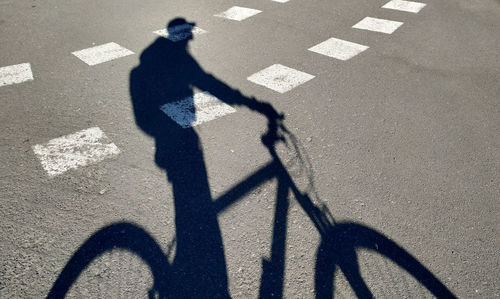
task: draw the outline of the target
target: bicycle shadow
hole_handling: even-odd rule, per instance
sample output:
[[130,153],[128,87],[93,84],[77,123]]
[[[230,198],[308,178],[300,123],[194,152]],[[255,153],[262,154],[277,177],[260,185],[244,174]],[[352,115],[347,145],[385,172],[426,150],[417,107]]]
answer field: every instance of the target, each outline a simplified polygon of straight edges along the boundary
[[[211,196],[200,138],[193,128],[197,120],[194,87],[208,92],[228,105],[242,105],[263,115],[270,120],[278,118],[278,114],[270,104],[246,96],[204,71],[189,52],[188,43],[193,37],[192,31],[194,24],[177,17],[169,23],[167,29],[171,36],[182,36],[181,40],[159,37],[141,53],[139,65],[130,72],[130,93],[136,124],[142,131],[154,138],[156,146],[155,161],[158,166],[166,171],[167,180],[171,184],[174,198],[176,241],[175,259],[171,265],[160,247],[147,231],[132,223],[117,223],[103,228],[92,235],[72,256],[52,287],[47,298],[63,298],[81,274],[95,258],[116,247],[128,250],[138,255],[150,268],[153,275],[155,292],[161,297],[186,298],[230,298],[224,249],[217,215],[221,211],[220,202],[215,202]],[[286,248],[286,221],[289,203],[287,186],[278,186],[275,218],[274,222],[283,224],[275,227],[272,241],[271,260],[264,263],[260,294],[261,297],[275,296],[282,297]],[[341,269],[356,273],[360,269],[354,255],[344,255],[343,251],[333,250],[326,254],[318,254],[318,259],[325,262],[317,267],[317,286],[328,290],[328,282],[321,280],[328,277],[333,280],[331,269],[323,268],[330,264],[333,268],[344,258],[352,259],[349,264]],[[415,277],[428,288],[447,288],[427,270]],[[322,249],[329,249],[344,245],[338,242],[338,234],[342,235],[342,226],[332,232]],[[252,185],[251,181],[263,181],[272,175],[273,168],[243,180]],[[402,266],[410,273],[427,269],[413,258],[411,263]],[[398,255],[407,254],[405,250],[383,252],[388,259],[398,260]],[[181,109],[184,114],[176,110],[174,119],[159,108],[166,106]],[[229,205],[242,198],[237,192],[223,199]],[[304,202],[303,206],[307,214],[317,213],[312,203]],[[352,275],[353,285],[364,285],[361,276]],[[381,235],[366,227],[363,232],[370,238]],[[280,173],[278,178],[286,181],[286,174]],[[349,248],[354,248],[354,243],[343,243]],[[370,295],[361,289],[358,295]],[[319,296],[327,293],[316,290]]]

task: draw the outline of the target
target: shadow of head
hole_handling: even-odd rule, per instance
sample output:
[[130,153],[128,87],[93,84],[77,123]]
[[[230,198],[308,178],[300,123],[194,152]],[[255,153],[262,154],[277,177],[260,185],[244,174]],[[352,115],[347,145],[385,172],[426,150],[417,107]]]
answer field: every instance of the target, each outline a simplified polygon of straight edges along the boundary
[[172,20],[167,24],[168,37],[171,41],[178,42],[187,43],[188,41],[193,39],[193,35],[192,30],[196,24],[187,22],[184,18],[176,18]]

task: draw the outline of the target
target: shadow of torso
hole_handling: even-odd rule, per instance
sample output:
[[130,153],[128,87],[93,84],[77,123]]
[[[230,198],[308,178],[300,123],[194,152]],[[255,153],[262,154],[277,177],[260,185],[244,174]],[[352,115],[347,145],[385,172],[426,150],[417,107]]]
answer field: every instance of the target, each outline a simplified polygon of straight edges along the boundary
[[167,170],[168,177],[171,181],[176,179],[175,172],[179,166],[187,166],[182,162],[189,161],[192,157],[185,152],[201,153],[198,137],[193,127],[183,128],[168,117],[160,110],[160,106],[186,98],[193,97],[193,84],[203,71],[196,62],[189,54],[183,45],[174,43],[164,38],[159,38],[143,52],[140,59],[140,65],[131,72],[130,83],[130,89],[134,110],[137,125],[146,133],[155,138],[157,145],[155,160],[158,166]]

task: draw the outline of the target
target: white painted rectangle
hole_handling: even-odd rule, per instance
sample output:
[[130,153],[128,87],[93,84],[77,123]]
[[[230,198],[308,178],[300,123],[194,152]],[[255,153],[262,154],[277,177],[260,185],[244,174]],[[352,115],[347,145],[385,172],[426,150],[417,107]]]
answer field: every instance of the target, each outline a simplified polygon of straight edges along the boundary
[[169,103],[163,105],[159,108],[168,116],[182,127],[187,128],[199,125],[205,122],[216,119],[228,114],[236,112],[234,108],[223,102],[208,92],[200,92],[192,96],[188,97]]
[[73,52],[71,53],[89,65],[95,65],[113,60],[119,58],[134,54],[135,53],[113,42],[81,50]]
[[369,17],[367,17],[362,20],[353,26],[351,27],[353,28],[366,30],[388,34],[391,34],[403,24],[402,22],[393,21],[389,20]]
[[15,84],[22,83],[28,81],[34,80],[32,72],[30,63],[23,63],[21,64],[13,65],[0,68],[0,86]]
[[241,21],[262,12],[262,11],[255,9],[243,7],[235,6],[221,13],[215,15],[213,16],[220,17],[232,20]]
[[391,0],[391,1],[382,6],[382,8],[390,9],[395,10],[407,12],[416,13],[421,12],[419,11],[427,5],[424,3],[410,1],[400,0]]
[[162,29],[154,31],[153,33],[168,39],[173,42],[177,42],[188,38],[192,35],[199,35],[207,33],[207,31],[196,26],[193,26],[189,24],[185,24],[176,26],[166,29]]
[[314,52],[334,58],[341,60],[347,60],[355,56],[369,48],[370,47],[359,44],[335,38],[331,38],[319,44],[308,49],[310,51]]
[[271,0],[274,2],[285,3],[289,1],[290,0]]
[[280,64],[275,64],[258,72],[248,77],[247,80],[260,85],[264,86],[280,93],[284,93],[316,77],[307,73],[296,70],[292,68],[287,67]]
[[68,135],[53,139],[45,144],[34,145],[32,149],[41,162],[42,166],[49,176],[54,176],[59,175],[71,169],[75,169],[92,163],[96,163],[110,157],[117,155],[121,152],[116,145],[108,141],[103,131],[97,127],[93,127]]

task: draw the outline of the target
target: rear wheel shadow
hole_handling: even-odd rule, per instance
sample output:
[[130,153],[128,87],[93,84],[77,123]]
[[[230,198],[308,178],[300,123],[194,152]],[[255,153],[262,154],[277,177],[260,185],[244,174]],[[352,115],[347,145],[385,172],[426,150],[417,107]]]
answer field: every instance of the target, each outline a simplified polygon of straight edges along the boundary
[[140,257],[150,268],[154,281],[153,289],[150,292],[149,297],[156,297],[155,294],[166,294],[170,293],[168,289],[172,280],[169,270],[170,266],[167,259],[159,245],[150,234],[140,227],[134,224],[125,222],[121,222],[112,224],[101,229],[90,237],[73,255],[61,272],[46,298],[64,298],[67,294],[82,272],[96,259],[102,255],[116,249],[122,249],[130,252]]

